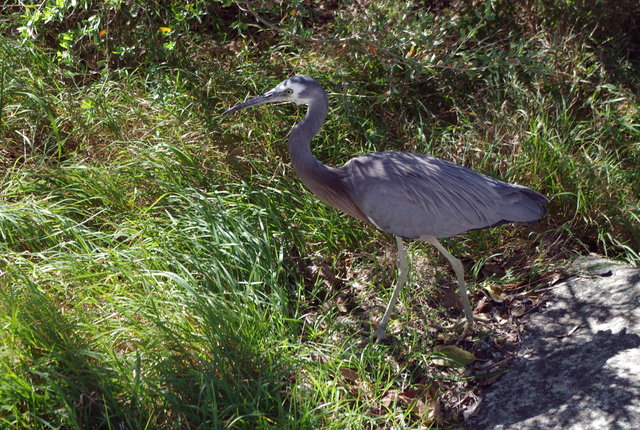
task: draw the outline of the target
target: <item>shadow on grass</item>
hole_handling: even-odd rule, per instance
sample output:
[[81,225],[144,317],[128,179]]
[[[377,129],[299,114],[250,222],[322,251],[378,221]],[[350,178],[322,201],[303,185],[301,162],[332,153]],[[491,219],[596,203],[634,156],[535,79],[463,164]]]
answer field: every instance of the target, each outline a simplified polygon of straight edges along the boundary
[[[92,349],[90,343],[79,334],[80,330],[55,305],[54,301],[30,281],[26,280],[25,284],[2,289],[2,311],[13,319],[5,318],[9,326],[5,328],[13,334],[15,343],[11,349],[13,354],[11,362],[5,363],[5,378],[14,378],[15,390],[12,397],[3,392],[5,414],[3,422],[26,425],[78,428],[117,428],[134,426],[139,423],[138,418],[145,415],[144,411],[135,412],[121,402],[124,397],[114,369],[104,364],[104,355]],[[23,384],[28,384],[29,390],[16,389]]]
[[202,343],[163,326],[156,346],[147,345],[145,349],[105,353],[102,346],[91,339],[95,334],[76,324],[56,306],[54,298],[38,289],[36,285],[27,280],[26,285],[2,288],[0,308],[4,314],[14,316],[10,329],[15,337],[14,356],[1,367],[9,371],[0,381],[4,387],[10,384],[10,377],[17,378],[24,389],[10,394],[0,387],[0,397],[6,401],[1,421],[27,427],[43,425],[61,428],[121,429],[128,428],[268,428],[275,426],[285,427],[295,421],[297,428],[313,428],[302,410],[298,418],[296,405],[292,405],[286,390],[292,369],[274,354],[261,356],[255,345],[243,343],[242,336],[229,336],[221,342]]

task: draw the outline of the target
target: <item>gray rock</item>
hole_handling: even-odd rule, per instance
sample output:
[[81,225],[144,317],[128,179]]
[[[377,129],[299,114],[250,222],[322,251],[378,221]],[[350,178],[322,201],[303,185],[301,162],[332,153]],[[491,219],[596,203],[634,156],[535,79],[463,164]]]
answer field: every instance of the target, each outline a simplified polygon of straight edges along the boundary
[[591,257],[578,259],[573,267],[579,274],[556,285],[553,290],[554,296],[542,311],[534,315],[526,326],[526,333],[517,355],[507,372],[483,393],[475,414],[465,423],[475,429],[640,429],[640,268],[626,267],[612,261]]

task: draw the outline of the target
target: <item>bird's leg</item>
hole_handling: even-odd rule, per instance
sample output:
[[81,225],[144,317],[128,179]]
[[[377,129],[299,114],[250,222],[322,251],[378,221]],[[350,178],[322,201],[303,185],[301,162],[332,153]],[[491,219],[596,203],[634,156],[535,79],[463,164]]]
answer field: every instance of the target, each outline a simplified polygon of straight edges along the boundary
[[408,274],[408,267],[403,242],[399,236],[396,236],[397,246],[398,250],[397,255],[399,267],[398,280],[386,309],[385,313],[374,334],[376,342],[384,340],[386,336],[385,332],[386,328],[400,291],[406,282]]
[[[467,290],[464,278],[464,269],[460,260],[455,257],[444,248],[436,238],[432,238],[427,241],[436,247],[437,250],[448,260],[456,275],[460,297],[462,302],[467,323],[467,328],[473,324],[473,317],[467,293]],[[466,327],[464,332],[466,334]]]

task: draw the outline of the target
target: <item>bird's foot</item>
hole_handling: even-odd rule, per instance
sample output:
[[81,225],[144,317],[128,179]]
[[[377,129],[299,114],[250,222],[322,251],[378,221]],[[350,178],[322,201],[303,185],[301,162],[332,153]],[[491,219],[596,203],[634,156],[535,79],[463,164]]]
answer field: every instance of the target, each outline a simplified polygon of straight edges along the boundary
[[456,345],[462,342],[466,337],[470,327],[470,324],[466,323],[464,326],[462,333],[461,333],[456,342]]
[[380,326],[376,329],[374,333],[374,343],[378,344],[383,342],[389,337],[386,333],[385,327]]
[[461,334],[458,337],[457,342],[456,340],[456,345],[462,342],[466,337],[470,330],[473,326],[473,321],[474,320],[470,321],[466,319],[462,321],[461,321],[454,326],[455,330],[457,330],[461,327],[463,327]]

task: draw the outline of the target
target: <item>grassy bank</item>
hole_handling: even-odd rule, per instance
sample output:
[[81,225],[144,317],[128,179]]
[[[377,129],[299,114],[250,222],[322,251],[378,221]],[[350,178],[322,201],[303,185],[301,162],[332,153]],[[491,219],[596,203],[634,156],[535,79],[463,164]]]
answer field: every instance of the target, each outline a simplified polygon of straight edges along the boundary
[[[307,73],[327,87],[332,106],[326,125],[312,144],[317,157],[328,164],[339,165],[354,155],[372,151],[407,150],[428,153],[540,191],[550,198],[549,213],[536,227],[508,226],[448,239],[445,244],[466,263],[475,303],[491,291],[530,291],[546,283],[544,273],[576,255],[595,252],[632,263],[640,262],[640,165],[639,83],[640,34],[636,2],[487,2],[437,2],[430,6],[412,2],[334,3],[309,8],[305,3],[244,5],[231,2],[52,2],[5,4],[0,15],[0,309],[0,423],[6,428],[446,428],[459,421],[482,383],[472,367],[438,366],[442,345],[453,343],[456,334],[441,328],[461,315],[446,302],[446,290],[454,284],[446,262],[425,245],[412,244],[411,288],[404,291],[391,327],[397,342],[372,346],[368,338],[386,303],[395,275],[393,239],[318,202],[301,184],[290,167],[285,143],[287,131],[304,113],[295,106],[270,107],[223,119],[219,113],[247,96],[260,94],[291,74]],[[504,304],[494,303],[487,313],[490,320],[512,322],[483,325],[461,345],[482,360],[498,360],[512,351],[517,323]]]

